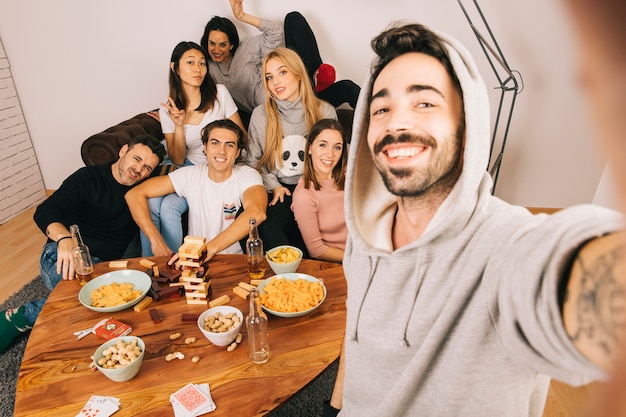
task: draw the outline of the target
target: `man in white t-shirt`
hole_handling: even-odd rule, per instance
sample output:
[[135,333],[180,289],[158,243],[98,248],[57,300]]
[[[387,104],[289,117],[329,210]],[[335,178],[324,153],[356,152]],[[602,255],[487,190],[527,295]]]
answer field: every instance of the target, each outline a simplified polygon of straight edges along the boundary
[[[174,192],[187,199],[189,206],[188,220],[189,226],[188,235],[203,236],[207,239],[207,255],[210,260],[216,253],[243,253],[239,241],[247,235],[249,230],[249,218],[255,217],[258,224],[265,220],[268,197],[260,175],[256,170],[245,165],[236,163],[241,154],[241,150],[246,148],[246,139],[242,130],[232,120],[224,119],[209,123],[202,131],[201,137],[208,165],[184,166],[165,176],[159,176],[149,179],[126,194],[126,200],[135,221],[150,241],[153,253],[157,255],[166,255],[177,252],[178,248],[169,248],[151,219],[147,202],[149,198],[163,196]],[[236,214],[243,208],[241,215]]]

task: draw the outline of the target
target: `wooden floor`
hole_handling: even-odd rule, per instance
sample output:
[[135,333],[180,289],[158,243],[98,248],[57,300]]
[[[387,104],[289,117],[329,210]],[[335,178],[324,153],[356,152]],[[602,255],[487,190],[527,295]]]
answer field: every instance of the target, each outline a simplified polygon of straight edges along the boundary
[[[33,222],[34,207],[21,214],[5,224],[0,225],[0,245],[2,256],[0,260],[0,271],[10,272],[0,278],[0,302],[2,302],[39,274],[39,257],[46,238]],[[596,383],[577,388],[573,388],[553,380],[549,392],[543,417],[581,417],[588,397],[602,389],[602,384]],[[553,209],[532,209],[533,212],[546,211],[553,213]]]
[[47,239],[32,220],[35,208],[31,208],[4,224],[0,225],[0,262],[0,271],[3,271],[3,275],[0,279],[0,302],[3,302],[26,284],[39,275],[39,260],[42,248]]

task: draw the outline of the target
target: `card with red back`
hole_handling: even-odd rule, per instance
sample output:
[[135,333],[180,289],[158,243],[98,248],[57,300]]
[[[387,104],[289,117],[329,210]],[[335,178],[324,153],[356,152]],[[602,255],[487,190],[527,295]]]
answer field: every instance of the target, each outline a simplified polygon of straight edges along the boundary
[[118,337],[127,335],[132,332],[132,327],[129,325],[112,318],[102,320],[95,325],[92,331],[95,334],[103,338],[109,340]]
[[192,383],[190,383],[174,393],[170,398],[172,402],[182,406],[188,415],[195,416],[211,411],[215,408],[211,398],[206,395]]

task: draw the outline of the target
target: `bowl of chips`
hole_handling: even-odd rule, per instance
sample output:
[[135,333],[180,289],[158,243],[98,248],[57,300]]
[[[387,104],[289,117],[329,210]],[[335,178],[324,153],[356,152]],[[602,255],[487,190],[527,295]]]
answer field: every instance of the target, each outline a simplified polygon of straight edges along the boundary
[[322,281],[308,274],[296,273],[285,273],[273,276],[266,279],[257,286],[260,296],[261,305],[264,311],[276,316],[283,317],[299,317],[310,313],[317,309],[325,300],[327,293],[326,288]]
[[141,338],[133,336],[124,336],[112,339],[102,344],[94,353],[93,360],[95,365],[98,370],[114,382],[125,382],[133,378],[138,372],[144,357],[145,348],[145,344]]
[[145,272],[134,270],[120,270],[110,272],[94,278],[82,287],[78,296],[80,302],[86,307],[94,311],[101,312],[115,312],[123,310],[133,306],[143,299],[149,290],[152,284],[151,278]]
[[281,245],[283,246],[278,246],[267,251],[266,255],[266,259],[269,265],[275,274],[291,273],[295,273],[302,259],[303,255],[302,251],[296,247],[288,245]]

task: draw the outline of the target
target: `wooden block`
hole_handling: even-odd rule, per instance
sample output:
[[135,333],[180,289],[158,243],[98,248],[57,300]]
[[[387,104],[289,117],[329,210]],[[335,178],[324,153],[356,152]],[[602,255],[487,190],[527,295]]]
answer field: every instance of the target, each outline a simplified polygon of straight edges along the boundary
[[197,284],[191,283],[187,283],[183,286],[185,290],[194,291],[201,291],[205,293],[206,294],[210,285],[210,282],[205,282],[203,283]]
[[197,322],[198,318],[199,318],[199,314],[183,313],[181,316],[181,321],[184,322]]
[[179,264],[183,266],[186,266],[197,267],[201,266],[201,262],[197,261],[181,260],[179,260]]
[[251,279],[250,282],[251,285],[257,286],[261,284],[264,280],[265,279]]
[[151,297],[147,296],[143,299],[133,307],[133,310],[136,312],[140,312],[144,310],[153,300]]
[[211,304],[206,301],[208,300],[194,299],[192,300],[188,299],[187,302],[187,304],[195,304],[204,305]]
[[189,235],[184,237],[184,242],[186,242],[198,244],[204,244],[207,242],[206,241],[205,237],[201,236],[193,236]]
[[239,286],[233,288],[233,293],[234,293],[245,300],[248,296],[249,295],[249,291],[248,291],[243,288]]
[[184,269],[181,274],[182,279],[183,278],[190,277],[196,277],[196,273],[195,270],[191,269]]
[[209,306],[210,308],[226,304],[227,303],[230,301],[230,297],[226,294],[223,295],[209,302]]
[[108,265],[110,269],[111,268],[127,268],[128,266],[128,261],[124,260],[118,260],[116,261],[110,261]]
[[176,297],[180,297],[182,296],[181,292],[181,288],[169,287],[162,289],[159,293],[160,297],[163,298]]
[[166,268],[164,269],[160,269],[159,272],[160,276],[166,279],[170,282],[174,282],[178,280],[178,279],[181,275],[181,271],[174,269],[170,269]]
[[185,292],[185,298],[186,296],[187,300],[194,299],[202,299],[207,300],[208,298],[208,294],[201,291],[192,291],[194,292],[187,291],[189,292]]
[[250,291],[255,288],[257,287],[254,285],[243,282],[241,282],[237,285],[240,287],[249,292]]
[[156,324],[158,324],[162,322],[162,317],[159,311],[155,308],[151,308],[149,311],[152,321]]
[[184,280],[179,282],[175,282],[169,283],[169,286],[172,287],[183,287],[185,284]]
[[159,274],[159,270],[157,266],[155,264],[152,268],[153,272],[155,277],[159,277],[160,276]]
[[155,264],[155,262],[149,260],[144,258],[139,261],[140,265],[145,267],[146,268],[152,268]]
[[208,281],[206,278],[202,277],[186,277],[181,280],[185,283],[202,283]]

